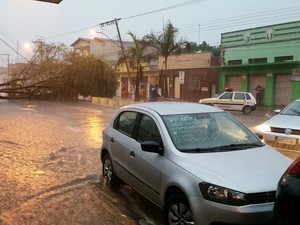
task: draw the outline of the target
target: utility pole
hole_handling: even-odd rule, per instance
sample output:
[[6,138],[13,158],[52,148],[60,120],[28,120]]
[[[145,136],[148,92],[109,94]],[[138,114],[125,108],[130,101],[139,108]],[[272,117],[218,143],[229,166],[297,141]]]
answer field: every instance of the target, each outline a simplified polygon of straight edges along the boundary
[[122,52],[125,62],[128,75],[130,83],[131,83],[131,76],[128,63],[126,54],[125,53],[125,52],[122,39],[121,38],[121,37],[118,25],[118,21],[119,19],[117,20],[115,17],[115,21],[114,19],[116,26],[120,42]]
[[11,54],[0,54],[0,55],[4,55],[7,56],[7,75],[9,78],[9,71],[10,57],[9,59],[10,55]]
[[122,54],[124,58],[127,71],[129,83],[129,87],[131,87],[131,76],[129,66],[127,59],[127,56],[126,56],[124,47],[120,32],[119,30],[118,21],[121,20],[120,18],[116,19],[116,18],[113,20],[102,23],[100,23],[100,25],[101,27],[110,25],[115,24],[116,26],[119,39],[121,48]]
[[198,24],[198,45],[200,45],[200,24]]

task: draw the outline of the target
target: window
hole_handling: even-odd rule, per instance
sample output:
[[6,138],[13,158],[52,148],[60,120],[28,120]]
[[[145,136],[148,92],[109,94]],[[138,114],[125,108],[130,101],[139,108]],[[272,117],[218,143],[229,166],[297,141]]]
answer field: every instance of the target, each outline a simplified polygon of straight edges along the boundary
[[189,88],[192,90],[200,90],[200,82],[201,84],[200,80],[201,81],[200,77],[191,77],[190,79]]
[[[238,120],[237,120],[229,114],[224,112],[218,113],[207,113],[185,114],[179,114],[163,116],[163,119],[172,140],[177,149],[181,151],[189,150],[193,150],[196,152],[207,152],[207,150],[217,148],[221,146],[235,144],[244,144],[257,142],[256,137],[245,127],[241,126]],[[229,151],[226,147],[223,151]]]
[[278,57],[276,57],[275,56],[274,61],[277,62],[292,61],[293,60],[293,56],[282,56]]
[[242,64],[242,60],[228,60],[228,65],[241,65]]
[[251,100],[251,98],[249,94],[247,92],[246,94],[246,98],[247,100]]
[[161,138],[159,132],[159,131],[155,123],[149,116],[143,115],[140,121],[140,122],[138,130],[137,141],[142,142],[149,141],[153,141],[157,143],[159,143],[161,142]]
[[244,93],[235,93],[234,99],[237,100],[244,100],[245,98]]
[[222,96],[221,95],[219,99],[232,99],[233,95],[233,93],[224,93]]
[[133,133],[136,119],[137,115],[137,113],[133,112],[124,112],[119,116],[117,121],[116,124],[116,129],[125,134],[131,137],[133,136]]
[[252,59],[249,59],[248,62],[250,64],[256,64],[263,63],[267,63],[267,58],[256,58]]
[[281,114],[286,115],[294,115],[299,116],[300,114],[300,103],[299,101],[295,101],[293,102],[285,109],[281,112]]

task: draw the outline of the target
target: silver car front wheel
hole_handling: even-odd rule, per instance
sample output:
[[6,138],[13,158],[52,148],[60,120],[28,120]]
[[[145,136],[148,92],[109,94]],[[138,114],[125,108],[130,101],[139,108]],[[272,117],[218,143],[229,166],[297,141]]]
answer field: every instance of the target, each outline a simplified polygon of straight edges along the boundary
[[172,196],[167,200],[165,208],[164,215],[165,224],[170,225],[193,225],[194,223],[193,217],[189,204],[187,200],[184,196],[180,195],[176,195]]

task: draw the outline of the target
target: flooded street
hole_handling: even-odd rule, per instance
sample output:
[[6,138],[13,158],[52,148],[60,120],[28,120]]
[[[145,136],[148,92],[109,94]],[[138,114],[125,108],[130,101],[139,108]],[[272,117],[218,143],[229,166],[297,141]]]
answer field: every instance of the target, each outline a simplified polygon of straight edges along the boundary
[[[153,221],[147,217],[154,213],[156,220],[160,220],[156,208],[128,187],[115,191],[111,191],[98,180],[101,169],[99,150],[101,142],[102,129],[114,113],[117,108],[96,106],[86,103],[68,103],[13,101],[1,100],[0,105],[0,163],[0,225],[15,224],[98,224],[160,224],[160,221]],[[149,212],[147,216],[144,211]]]
[[[69,103],[62,103],[39,101],[14,101],[0,100],[0,191],[0,225],[45,224],[71,224],[92,225],[101,224],[105,225],[116,224],[123,224],[158,225],[162,224],[162,215],[159,209],[128,186],[123,186],[117,190],[108,189],[99,178],[101,167],[99,152],[102,139],[102,129],[106,125],[117,109],[116,107],[97,106],[87,102]],[[252,129],[266,119],[269,114],[254,114],[246,116],[236,112],[236,116]]]

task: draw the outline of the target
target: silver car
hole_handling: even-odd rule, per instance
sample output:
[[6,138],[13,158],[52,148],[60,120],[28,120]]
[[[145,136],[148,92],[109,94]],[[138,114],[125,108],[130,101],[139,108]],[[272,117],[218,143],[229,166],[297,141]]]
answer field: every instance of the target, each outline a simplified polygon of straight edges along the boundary
[[262,143],[260,139],[231,114],[215,107],[193,103],[157,102],[134,104],[121,108],[103,132],[103,141],[101,149],[102,170],[104,178],[111,186],[117,185],[120,179],[126,182],[157,205],[163,209],[165,224],[188,224],[207,225],[217,223],[249,224],[269,222],[273,208],[277,183],[282,174],[291,163],[289,159]]
[[271,145],[275,144],[280,146],[280,144],[289,146],[289,149],[299,150],[300,144],[300,99],[294,101],[287,106],[282,110],[275,110],[276,115],[259,126],[259,129],[263,134],[265,142]]

